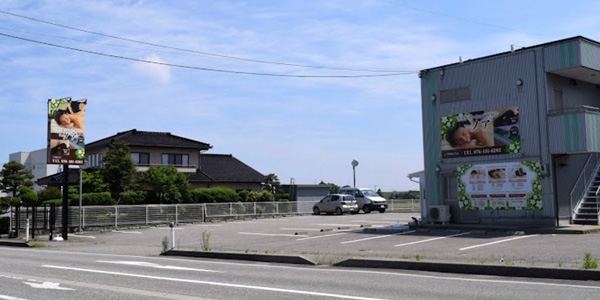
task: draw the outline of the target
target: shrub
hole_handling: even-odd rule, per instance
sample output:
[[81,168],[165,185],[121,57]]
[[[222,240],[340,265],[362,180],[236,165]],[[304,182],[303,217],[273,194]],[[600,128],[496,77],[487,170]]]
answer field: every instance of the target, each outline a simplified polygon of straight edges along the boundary
[[126,191],[128,192],[124,192],[120,193],[120,199],[119,204],[124,205],[133,205],[140,204],[144,203],[147,195],[144,191]]
[[228,188],[222,187],[216,187],[214,188],[201,188],[195,189],[191,191],[191,196],[193,203],[219,203],[238,202],[238,197],[237,193],[233,190]]
[[38,204],[38,197],[37,195],[32,188],[26,187],[21,187],[20,190],[20,197],[22,201],[23,204],[29,206],[33,206]]
[[[82,205],[86,206],[107,205],[115,205],[116,203],[111,197],[110,192],[106,192],[102,193],[90,193],[82,194]],[[70,205],[75,206],[79,205],[79,200],[77,195],[77,198],[70,198]]]
[[58,208],[59,207],[62,205],[62,199],[50,199],[52,200],[47,200],[42,202],[43,207],[44,206],[48,206],[48,208],[51,204],[55,204]]
[[38,200],[42,202],[48,200],[56,199],[60,199],[62,196],[61,190],[55,187],[49,187],[43,190],[42,190],[37,193],[38,197]]

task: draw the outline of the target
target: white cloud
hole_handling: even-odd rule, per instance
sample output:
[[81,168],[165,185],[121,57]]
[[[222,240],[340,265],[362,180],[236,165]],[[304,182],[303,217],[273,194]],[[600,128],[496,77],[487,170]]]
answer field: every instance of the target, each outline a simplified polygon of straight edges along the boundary
[[155,62],[159,64],[138,62],[134,63],[133,67],[136,71],[142,75],[149,77],[157,81],[162,84],[166,84],[170,83],[171,77],[171,67],[164,65],[160,65],[166,63],[161,58],[154,54],[143,58],[143,60]]

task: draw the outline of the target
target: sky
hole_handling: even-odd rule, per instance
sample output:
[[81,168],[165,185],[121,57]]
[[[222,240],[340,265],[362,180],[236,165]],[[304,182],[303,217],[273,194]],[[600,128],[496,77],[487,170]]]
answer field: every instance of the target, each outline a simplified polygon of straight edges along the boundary
[[421,70],[507,51],[512,47],[526,47],[580,35],[600,42],[600,1],[512,1],[372,0],[132,1],[2,0],[0,7],[0,164],[7,162],[11,153],[44,149],[47,142],[47,99],[55,98],[89,99],[86,111],[86,143],[132,129],[165,132],[207,143],[214,147],[207,153],[231,154],[264,175],[275,173],[282,183],[316,184],[322,181],[339,185],[353,185],[352,160],[360,162],[355,171],[356,185],[389,191],[418,190],[418,185],[408,179],[407,175],[424,169],[420,83],[417,73]]

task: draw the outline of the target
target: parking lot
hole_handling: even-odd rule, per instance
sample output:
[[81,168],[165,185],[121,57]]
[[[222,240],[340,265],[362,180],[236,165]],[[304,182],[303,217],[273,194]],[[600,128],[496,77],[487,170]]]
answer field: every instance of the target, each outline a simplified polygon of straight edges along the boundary
[[[370,214],[345,215],[293,216],[182,225],[175,228],[176,249],[199,250],[203,248],[202,235],[209,236],[207,245],[214,251],[234,251],[250,253],[296,254],[323,263],[331,263],[354,257],[415,260],[424,261],[443,261],[465,263],[574,268],[580,268],[586,251],[596,258],[600,257],[600,241],[598,234],[530,234],[496,231],[466,230],[411,230],[407,225],[417,213],[382,213],[375,212]],[[81,235],[70,235],[67,243],[47,242],[50,247],[78,249],[82,251],[142,255],[155,255],[161,252],[163,239],[172,235],[169,227],[131,228],[101,232],[89,231]]]

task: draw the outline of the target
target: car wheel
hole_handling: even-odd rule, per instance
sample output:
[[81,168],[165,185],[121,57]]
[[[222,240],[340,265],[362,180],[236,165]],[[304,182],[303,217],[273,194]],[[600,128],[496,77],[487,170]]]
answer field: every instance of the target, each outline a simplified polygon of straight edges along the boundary
[[383,213],[387,210],[383,209],[380,209],[379,212],[381,213]]
[[320,209],[318,207],[314,207],[313,210],[314,215],[320,215]]
[[335,211],[336,215],[341,215],[343,214],[342,209],[338,207]]
[[363,210],[365,214],[369,214],[371,211],[370,207],[368,205],[364,205],[366,206],[363,206]]

